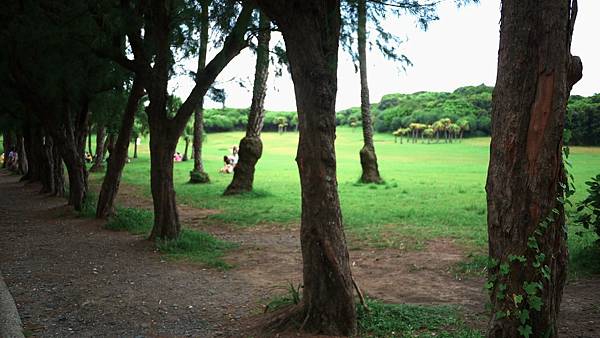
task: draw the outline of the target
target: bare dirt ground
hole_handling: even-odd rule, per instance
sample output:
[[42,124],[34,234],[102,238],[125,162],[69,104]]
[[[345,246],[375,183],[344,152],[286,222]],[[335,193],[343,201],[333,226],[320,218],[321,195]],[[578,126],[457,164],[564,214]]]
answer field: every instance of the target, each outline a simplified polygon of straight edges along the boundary
[[[79,218],[66,206],[64,199],[38,195],[38,185],[18,183],[18,177],[0,171],[0,269],[15,299],[27,331],[34,336],[103,336],[152,337],[156,336],[243,337],[246,330],[263,310],[264,304],[276,294],[281,294],[289,283],[297,284],[302,280],[298,228],[285,229],[263,226],[241,229],[229,226],[205,225],[204,219],[215,210],[201,210],[186,206],[180,207],[182,223],[207,231],[220,238],[239,243],[239,248],[229,253],[225,259],[236,267],[226,272],[183,262],[165,261],[143,237],[103,229],[101,221]],[[455,304],[463,307],[469,323],[481,328],[485,327],[483,278],[458,278],[452,270],[453,265],[465,258],[463,250],[451,240],[439,239],[427,244],[423,250],[413,251],[362,248],[350,251],[354,275],[364,292],[372,297],[396,303],[435,304]],[[600,278],[571,281],[565,289],[560,326],[562,337],[600,337]],[[124,186],[119,197],[120,204],[149,208],[149,201],[139,198],[140,194],[130,187]]]

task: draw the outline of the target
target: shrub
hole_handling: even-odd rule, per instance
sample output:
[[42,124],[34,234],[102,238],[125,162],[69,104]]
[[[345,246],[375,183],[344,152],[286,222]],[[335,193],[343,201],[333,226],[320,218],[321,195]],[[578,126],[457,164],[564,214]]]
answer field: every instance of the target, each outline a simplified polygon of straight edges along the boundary
[[[594,231],[599,238],[600,236],[600,174],[588,181],[584,183],[589,186],[588,191],[588,195],[584,200],[579,203],[577,210],[579,214],[576,220],[576,222],[580,224],[586,229]],[[598,241],[599,245],[600,241]]]

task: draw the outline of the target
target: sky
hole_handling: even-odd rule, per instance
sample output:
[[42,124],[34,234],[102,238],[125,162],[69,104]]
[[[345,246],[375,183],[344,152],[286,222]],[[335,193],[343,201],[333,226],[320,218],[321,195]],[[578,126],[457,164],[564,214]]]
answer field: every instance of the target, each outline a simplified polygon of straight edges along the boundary
[[[375,49],[367,52],[368,78],[371,102],[378,102],[383,95],[391,93],[411,93],[419,91],[452,91],[460,86],[485,84],[494,85],[496,76],[497,56],[499,40],[500,0],[480,0],[480,3],[456,8],[451,0],[441,4],[438,11],[439,20],[431,23],[427,31],[422,31],[410,17],[385,21],[385,27],[405,41],[397,48],[412,61],[413,65],[403,70],[398,63],[387,60]],[[600,29],[600,0],[579,0],[579,10],[572,43],[572,54],[580,56],[583,62],[583,79],[573,87],[572,94],[588,96],[600,92],[600,49],[598,45]],[[243,108],[250,107],[255,60],[254,53],[246,49],[227,66],[217,79],[216,86],[226,89],[228,107]],[[336,111],[360,105],[360,87],[359,76],[348,54],[340,48],[338,71],[338,91]],[[266,110],[296,110],[293,85],[290,75],[284,70],[282,77],[275,77],[271,68],[265,102]],[[180,76],[173,81],[171,89],[176,95],[186,98],[195,83],[188,77]],[[183,69],[195,70],[197,64],[194,59],[183,62]],[[206,107],[220,107],[220,104],[207,100]],[[274,32],[270,46],[282,37]],[[209,50],[209,58],[216,54],[219,50]],[[231,79],[241,79],[245,84],[245,88],[239,85],[239,81]]]

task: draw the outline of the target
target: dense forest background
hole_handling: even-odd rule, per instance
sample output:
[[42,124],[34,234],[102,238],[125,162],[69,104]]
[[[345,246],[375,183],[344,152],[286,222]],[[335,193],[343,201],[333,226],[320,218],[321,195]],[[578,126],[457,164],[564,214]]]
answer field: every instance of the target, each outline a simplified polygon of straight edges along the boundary
[[[465,132],[465,136],[490,136],[492,95],[493,87],[483,85],[462,87],[450,92],[418,92],[410,94],[390,94],[383,96],[379,103],[372,104],[374,127],[377,132],[391,132],[407,126],[411,123],[431,124],[443,118],[448,118],[454,121],[465,119],[469,121],[470,130]],[[567,129],[570,136],[569,145],[600,145],[600,93],[590,97],[584,97],[575,95],[570,98],[568,108]],[[210,132],[237,130],[243,130],[247,122],[248,109],[225,108],[223,109],[208,109],[205,114],[205,129]],[[288,130],[295,130],[297,123],[297,116],[295,111],[266,111],[264,130],[277,131],[283,123]],[[361,118],[360,107],[354,107],[337,112],[337,125],[360,125]]]

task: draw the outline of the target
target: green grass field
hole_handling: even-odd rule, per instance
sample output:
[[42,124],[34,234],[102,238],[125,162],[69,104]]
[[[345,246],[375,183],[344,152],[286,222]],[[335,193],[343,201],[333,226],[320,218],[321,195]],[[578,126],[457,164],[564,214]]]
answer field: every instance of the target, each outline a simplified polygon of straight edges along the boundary
[[[462,143],[418,144],[395,143],[392,135],[376,134],[375,142],[380,171],[386,183],[382,185],[368,185],[356,184],[360,175],[359,150],[362,145],[362,133],[348,128],[338,128],[336,144],[339,190],[345,226],[355,246],[365,242],[375,246],[418,247],[426,240],[439,237],[455,238],[470,250],[480,253],[484,252],[487,240],[485,183],[489,153],[489,138],[465,139]],[[267,223],[285,226],[298,223],[300,214],[300,190],[298,173],[295,161],[298,134],[292,131],[285,134],[263,133],[264,153],[257,166],[254,193],[226,198],[221,194],[233,176],[216,172],[222,165],[222,159],[243,135],[242,131],[209,134],[203,149],[204,163],[213,183],[204,185],[187,184],[193,161],[175,163],[175,186],[179,203],[184,203],[203,208],[217,209],[222,211],[209,219],[216,224],[226,223],[241,226],[248,226]],[[577,191],[573,202],[585,197],[585,180],[597,174],[600,168],[600,148],[572,147],[571,158]],[[139,148],[140,157],[126,166],[123,178],[125,182],[142,187],[143,193],[149,195],[149,154],[146,141]],[[595,240],[591,234],[583,237],[573,235],[578,229],[571,227],[569,240],[573,257],[584,253],[584,249]],[[183,141],[178,149],[183,153]]]

